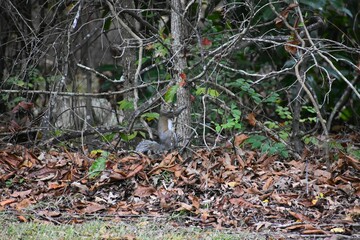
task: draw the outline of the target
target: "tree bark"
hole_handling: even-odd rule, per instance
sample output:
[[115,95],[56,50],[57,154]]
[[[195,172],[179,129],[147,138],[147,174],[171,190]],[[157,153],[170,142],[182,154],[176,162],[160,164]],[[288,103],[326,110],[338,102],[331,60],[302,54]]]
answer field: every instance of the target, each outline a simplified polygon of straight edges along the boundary
[[173,43],[172,48],[174,55],[173,59],[174,69],[174,76],[176,81],[179,86],[177,93],[177,105],[178,107],[182,106],[186,107],[183,112],[179,115],[178,120],[178,125],[176,131],[177,135],[181,140],[180,145],[186,144],[191,133],[190,123],[191,117],[190,112],[191,104],[190,99],[190,95],[188,90],[184,84],[180,84],[180,82],[185,81],[180,76],[184,71],[186,67],[186,59],[183,54],[184,50],[184,41],[186,33],[182,16],[183,8],[181,0],[171,0],[171,32],[173,39]]

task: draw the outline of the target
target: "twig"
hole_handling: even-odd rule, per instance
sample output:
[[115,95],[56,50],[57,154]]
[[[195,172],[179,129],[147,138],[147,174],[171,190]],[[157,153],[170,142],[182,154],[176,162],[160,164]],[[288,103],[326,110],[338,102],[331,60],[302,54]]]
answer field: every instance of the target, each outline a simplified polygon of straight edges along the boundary
[[[345,105],[348,100],[350,96],[351,91],[351,87],[349,86],[347,86],[346,90],[345,90],[340,98],[336,104],[329,117],[327,123],[327,127],[328,131],[330,131],[332,124],[332,122],[334,118],[336,113]],[[360,75],[353,80],[351,84],[354,85],[356,85],[360,80]]]
[[152,85],[156,85],[164,83],[169,83],[169,80],[164,80],[166,81],[161,81],[148,83],[137,86],[131,87],[120,91],[116,91],[103,93],[82,93],[66,92],[62,92],[39,90],[14,90],[0,89],[0,93],[22,93],[24,92],[28,94],[30,93],[33,94],[45,94],[49,95],[56,94],[59,96],[66,96],[87,97],[102,97],[123,94],[132,91],[136,88],[143,88],[148,87]]
[[79,63],[78,62],[77,66],[86,70],[92,72],[101,77],[107,80],[108,81],[115,83],[120,83],[125,81],[122,79],[117,80],[113,80],[109,78],[105,75],[99,72],[92,68],[86,66]]

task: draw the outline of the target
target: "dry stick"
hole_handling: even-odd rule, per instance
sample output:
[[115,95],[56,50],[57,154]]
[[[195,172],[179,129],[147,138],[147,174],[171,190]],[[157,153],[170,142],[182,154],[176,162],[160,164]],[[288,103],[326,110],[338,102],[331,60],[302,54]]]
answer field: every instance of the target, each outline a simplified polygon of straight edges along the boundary
[[[350,86],[347,86],[346,90],[345,90],[340,98],[336,104],[332,112],[331,113],[327,123],[327,127],[328,131],[330,131],[333,119],[334,119],[335,115],[345,104],[349,98],[350,96],[351,90]],[[351,84],[354,85],[356,85],[360,80],[360,75],[353,80]]]
[[34,94],[42,94],[53,95],[55,94],[59,96],[66,96],[87,97],[103,97],[107,96],[118,95],[126,93],[135,89],[143,88],[148,87],[152,85],[156,85],[164,83],[169,83],[170,81],[168,80],[164,80],[166,81],[161,81],[149,83],[144,84],[119,91],[108,92],[102,93],[83,93],[65,92],[55,91],[35,90],[12,90],[0,89],[0,93],[20,93],[24,92]]
[[86,70],[92,72],[101,77],[107,80],[108,81],[115,83],[120,83],[125,81],[123,79],[119,80],[113,80],[109,78],[105,75],[99,72],[92,68],[86,66],[79,63],[78,62],[77,66]]
[[208,150],[210,151],[210,149],[207,143],[206,138],[206,127],[205,129],[206,123],[206,108],[205,99],[209,96],[206,94],[202,97],[203,109],[203,141]]

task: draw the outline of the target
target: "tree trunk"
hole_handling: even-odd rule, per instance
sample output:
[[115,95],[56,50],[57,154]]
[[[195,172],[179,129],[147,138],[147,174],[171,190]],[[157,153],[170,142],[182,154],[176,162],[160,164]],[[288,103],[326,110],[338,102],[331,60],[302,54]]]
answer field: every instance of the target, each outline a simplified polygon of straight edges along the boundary
[[178,124],[176,132],[181,140],[180,145],[186,144],[191,133],[190,122],[191,118],[190,111],[191,106],[190,101],[190,95],[188,89],[186,89],[184,85],[179,83],[184,80],[180,76],[181,72],[183,74],[186,67],[186,59],[183,54],[184,50],[184,41],[186,33],[183,20],[181,15],[183,11],[183,8],[181,0],[171,0],[171,32],[173,39],[173,43],[172,48],[174,55],[175,55],[173,59],[174,65],[174,73],[177,84],[181,84],[180,85],[177,91],[177,107],[186,106],[185,110],[179,115],[178,120]]
[[[123,69],[123,73],[122,78],[124,78],[124,82],[123,85],[125,89],[138,86],[136,75],[136,49],[130,47],[130,41],[134,41],[134,34],[129,26],[137,26],[134,18],[129,15],[122,15],[121,11],[116,9],[135,9],[135,5],[133,0],[124,0],[122,1],[118,1],[115,3],[110,3],[110,1],[107,1],[108,7],[109,5],[111,11],[115,18],[114,21],[115,25],[119,32],[119,41],[117,45],[118,47],[114,46],[115,50],[114,57],[118,57],[121,56],[120,60],[120,64]],[[139,99],[135,99],[138,93],[129,91],[123,95],[124,99],[134,103],[136,109],[137,100]],[[129,117],[131,116],[131,112],[125,111],[124,113],[126,121],[129,121]],[[128,26],[125,24],[130,24]],[[118,53],[115,51],[119,51]]]

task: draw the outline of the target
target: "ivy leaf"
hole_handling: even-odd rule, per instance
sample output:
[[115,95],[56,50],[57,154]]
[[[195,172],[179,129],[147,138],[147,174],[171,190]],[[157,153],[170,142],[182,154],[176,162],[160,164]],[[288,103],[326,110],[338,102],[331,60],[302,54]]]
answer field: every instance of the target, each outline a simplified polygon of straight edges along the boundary
[[141,118],[145,119],[147,121],[151,121],[159,118],[159,113],[151,112],[147,112],[149,113],[145,113],[141,115]]
[[133,102],[128,101],[124,99],[124,100],[118,102],[119,106],[120,109],[123,110],[133,110],[134,108]]
[[137,131],[135,131],[131,134],[127,134],[121,133],[120,134],[121,139],[127,142],[128,142],[135,138],[137,134]]
[[204,87],[198,87],[196,90],[195,94],[198,95],[200,95],[205,94],[206,90],[206,88]]
[[89,178],[92,179],[96,178],[98,176],[104,171],[106,167],[106,163],[109,155],[109,153],[105,151],[102,151],[101,154],[101,156],[96,159],[90,167],[89,170]]
[[208,90],[208,94],[212,97],[216,98],[217,97],[220,95],[218,91],[214,89],[209,88]]
[[179,85],[173,85],[175,86],[170,87],[166,93],[164,97],[166,102],[168,103],[173,102],[175,96],[178,88],[179,88]]

